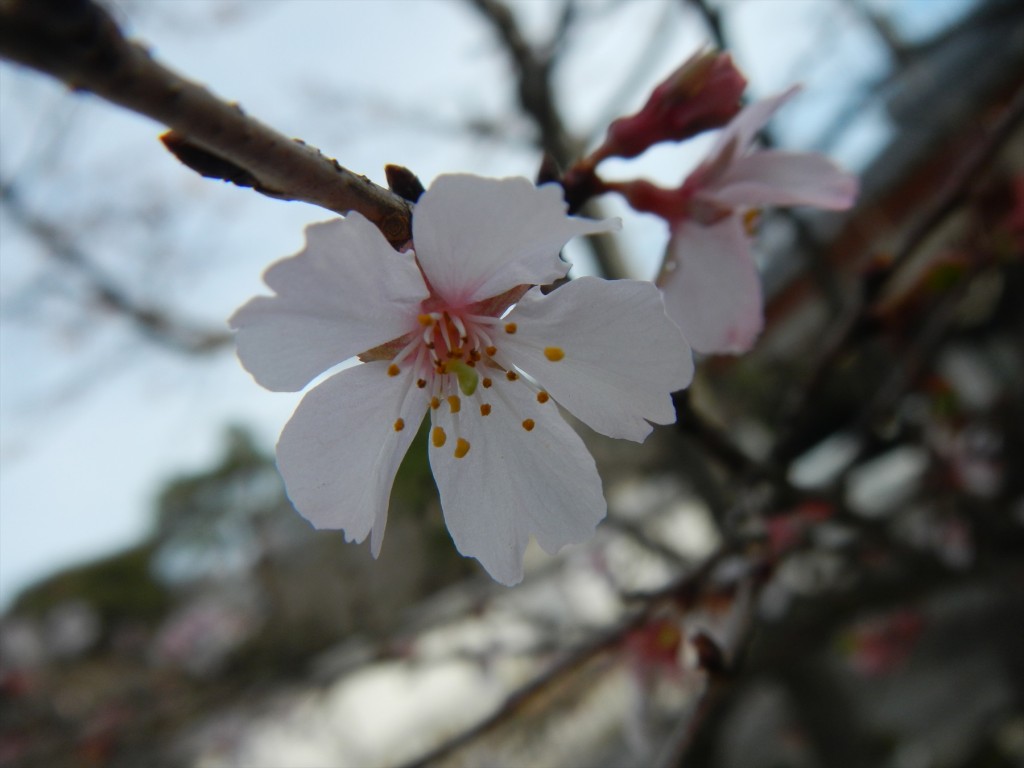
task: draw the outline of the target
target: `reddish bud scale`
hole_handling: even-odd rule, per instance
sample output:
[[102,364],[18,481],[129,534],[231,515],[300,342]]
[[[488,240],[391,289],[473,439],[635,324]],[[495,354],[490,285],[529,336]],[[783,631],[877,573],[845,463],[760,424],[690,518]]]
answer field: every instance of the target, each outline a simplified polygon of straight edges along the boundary
[[605,142],[592,156],[596,161],[611,156],[630,158],[637,156],[653,145],[665,141],[682,141],[705,131],[723,126],[739,112],[741,98],[746,86],[746,80],[733,63],[729,54],[704,50],[699,52],[686,61],[655,89],[644,107],[635,115],[616,119],[609,127]]

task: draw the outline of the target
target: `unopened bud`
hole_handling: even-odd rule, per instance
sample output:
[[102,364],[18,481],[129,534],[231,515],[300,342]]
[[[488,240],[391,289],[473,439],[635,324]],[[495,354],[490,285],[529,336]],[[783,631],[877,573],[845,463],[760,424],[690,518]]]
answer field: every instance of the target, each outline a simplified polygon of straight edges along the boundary
[[644,107],[635,115],[618,119],[610,125],[604,144],[594,155],[595,161],[611,156],[627,158],[635,157],[654,144],[666,141],[682,141],[705,131],[723,126],[737,114],[741,106],[740,101],[747,81],[735,66],[729,54],[703,49],[686,61],[655,89]]

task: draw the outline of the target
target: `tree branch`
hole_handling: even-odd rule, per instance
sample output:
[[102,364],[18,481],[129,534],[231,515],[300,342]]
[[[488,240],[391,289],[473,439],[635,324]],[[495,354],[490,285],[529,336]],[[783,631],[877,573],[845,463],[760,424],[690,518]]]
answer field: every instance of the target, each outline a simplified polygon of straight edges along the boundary
[[187,80],[157,63],[145,48],[126,39],[111,17],[91,0],[0,0],[0,56],[60,79],[74,90],[88,91],[128,109],[147,116],[169,127],[179,146],[192,147],[221,163],[221,173],[203,173],[237,181],[273,198],[306,202],[343,214],[355,210],[374,222],[392,244],[401,245],[411,237],[411,208],[395,194],[346,169],[302,141],[290,139],[247,115],[236,105],[220,100],[205,88]]

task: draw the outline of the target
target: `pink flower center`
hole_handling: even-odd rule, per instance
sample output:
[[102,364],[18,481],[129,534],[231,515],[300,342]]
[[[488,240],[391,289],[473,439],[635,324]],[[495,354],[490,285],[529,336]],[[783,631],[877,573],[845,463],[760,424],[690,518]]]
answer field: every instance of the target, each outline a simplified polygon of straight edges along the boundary
[[[455,433],[454,457],[461,459],[470,452],[470,443],[461,436],[460,419],[490,416],[495,408],[507,404],[496,386],[519,382],[534,390],[536,402],[544,405],[551,397],[521,373],[500,349],[501,340],[518,333],[517,323],[500,318],[437,306],[433,311],[423,312],[417,316],[418,329],[402,338],[403,345],[391,359],[386,375],[394,377],[410,371],[408,391],[413,387],[430,392],[429,408],[439,416],[444,416]],[[432,413],[431,443],[438,449],[448,444],[448,434]],[[551,346],[544,349],[545,357],[552,362],[561,361],[566,356],[562,348]],[[527,418],[521,421],[521,427],[529,433],[536,427],[535,419]],[[395,432],[405,428],[405,421],[399,417],[394,423]]]

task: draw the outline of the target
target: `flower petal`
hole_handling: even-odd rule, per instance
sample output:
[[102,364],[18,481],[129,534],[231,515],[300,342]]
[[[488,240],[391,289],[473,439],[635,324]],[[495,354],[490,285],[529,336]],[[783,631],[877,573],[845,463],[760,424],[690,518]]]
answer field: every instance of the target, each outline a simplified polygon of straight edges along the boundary
[[[703,166],[715,165],[723,160],[720,155],[727,151],[736,157],[744,155],[756,136],[780,107],[799,92],[801,86],[794,86],[786,91],[775,96],[754,102],[745,107],[719,134]],[[728,163],[728,157],[724,159]]]
[[751,348],[763,326],[763,311],[760,281],[747,239],[738,217],[733,215],[710,227],[686,221],[676,227],[669,245],[668,263],[675,265],[674,269],[665,269],[659,283],[664,293],[666,310],[695,350],[704,353],[741,353]]
[[[518,583],[523,577],[522,555],[532,534],[544,550],[553,554],[565,545],[588,538],[607,511],[595,463],[579,437],[563,419],[552,401],[540,405],[527,383],[502,380],[486,391],[477,391],[491,407],[490,415],[480,416],[479,411],[460,413],[459,434],[469,444],[469,452],[462,458],[453,457],[457,437],[453,416],[443,407],[431,415],[446,432],[447,439],[441,448],[431,442],[430,461],[440,494],[446,523],[459,552],[478,559],[493,578],[506,586]],[[527,419],[533,420],[528,431],[523,425]]]
[[854,202],[859,187],[856,177],[844,171],[830,159],[821,154],[775,151],[761,151],[733,162],[704,194],[721,203],[731,206],[805,205],[834,210],[848,209]]
[[573,236],[615,230],[622,226],[618,220],[595,221],[567,216],[561,187],[554,183],[537,188],[524,178],[489,179],[466,175],[445,175],[437,178],[415,206],[413,221],[414,244],[420,265],[434,290],[452,306],[458,307],[503,293],[522,284],[536,285],[550,283],[568,273],[569,265],[558,257],[561,249]]
[[[277,464],[285,482],[289,498],[300,513],[318,529],[344,529],[347,541],[362,541],[372,531],[371,551],[375,557],[380,550],[394,477],[427,409],[427,394],[412,384],[412,369],[398,376],[389,376],[387,362],[372,362],[344,370],[315,387],[304,397],[282,433],[277,445]],[[400,430],[395,427],[400,418],[404,423]]]
[[396,253],[373,224],[357,213],[351,213],[345,218],[308,226],[306,230],[306,246],[300,253],[271,265],[263,279],[277,295],[255,297],[235,313],[229,322],[236,331],[238,355],[245,368],[266,388],[278,391],[297,391],[322,372],[370,348],[408,332],[422,300],[429,295],[411,254]]
[[630,280],[607,281],[588,276],[568,283],[545,297],[538,288],[527,294],[505,318],[516,323],[515,334],[501,333],[499,347],[509,360],[544,387],[557,402],[596,431],[612,437],[642,441],[653,429],[648,422],[663,424],[675,422],[676,415],[669,393],[685,388],[693,378],[692,352],[674,323],[668,319],[660,293],[650,282]]

